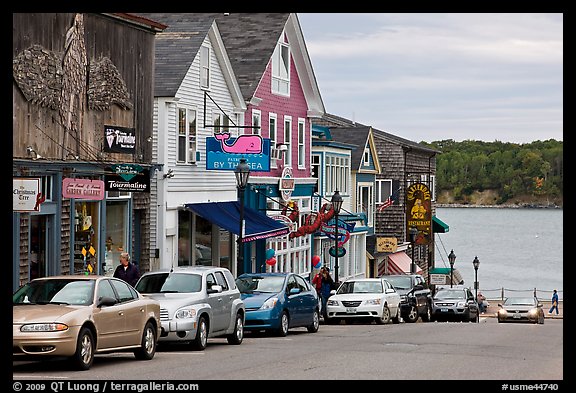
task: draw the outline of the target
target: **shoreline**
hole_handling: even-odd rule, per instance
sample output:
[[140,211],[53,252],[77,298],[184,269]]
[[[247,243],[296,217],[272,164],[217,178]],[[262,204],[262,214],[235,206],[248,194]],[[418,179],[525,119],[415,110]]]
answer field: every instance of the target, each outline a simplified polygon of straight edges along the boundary
[[456,203],[450,204],[436,203],[434,207],[441,208],[496,208],[533,209],[563,209],[563,207],[554,204],[546,205],[532,204],[528,203],[516,204],[489,205],[475,204],[462,204]]

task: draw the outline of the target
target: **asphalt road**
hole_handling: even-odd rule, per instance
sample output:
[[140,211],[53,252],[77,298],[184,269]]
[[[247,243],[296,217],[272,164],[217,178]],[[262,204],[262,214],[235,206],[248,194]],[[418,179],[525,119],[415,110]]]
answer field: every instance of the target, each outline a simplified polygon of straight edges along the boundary
[[103,381],[120,380],[153,381],[173,380],[195,382],[206,380],[323,380],[327,381],[350,380],[485,380],[558,381],[563,381],[563,319],[547,319],[544,325],[509,323],[497,323],[496,318],[481,318],[480,323],[443,322],[389,325],[362,324],[344,325],[321,325],[318,333],[310,334],[304,328],[294,329],[285,338],[248,334],[240,346],[228,345],[225,339],[210,339],[207,349],[201,352],[190,351],[180,346],[160,347],[152,361],[136,361],[131,353],[98,355],[90,371],[81,372],[69,371],[63,361],[33,362],[13,361],[13,379],[22,382],[37,380],[44,381],[96,380]]

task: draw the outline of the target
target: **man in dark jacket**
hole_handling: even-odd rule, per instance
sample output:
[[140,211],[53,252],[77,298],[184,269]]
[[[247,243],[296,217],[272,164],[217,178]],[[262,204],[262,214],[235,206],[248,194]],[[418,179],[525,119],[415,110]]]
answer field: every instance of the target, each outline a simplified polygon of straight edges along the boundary
[[135,264],[130,262],[130,254],[124,252],[120,254],[120,265],[116,268],[113,276],[117,278],[121,279],[128,283],[134,287],[140,276],[138,268]]

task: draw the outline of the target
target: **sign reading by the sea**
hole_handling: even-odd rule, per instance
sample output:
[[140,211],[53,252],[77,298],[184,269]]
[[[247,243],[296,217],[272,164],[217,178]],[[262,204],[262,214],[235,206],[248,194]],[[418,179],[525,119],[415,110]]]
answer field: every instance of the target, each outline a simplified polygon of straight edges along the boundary
[[415,243],[419,245],[428,244],[431,242],[431,224],[432,220],[431,197],[431,192],[426,184],[418,182],[410,185],[407,189],[406,195],[407,201],[407,212],[406,210],[407,228],[406,232],[408,235],[410,227],[416,227],[418,230],[418,234]]
[[220,133],[215,133],[213,137],[206,137],[206,170],[234,170],[237,166],[241,158],[245,158],[251,172],[266,172],[270,171],[270,139],[261,137],[260,135],[241,135],[237,137],[231,137],[229,132],[224,132]]
[[105,187],[106,191],[142,192],[150,193],[150,180],[149,169],[141,167],[140,165],[134,164],[115,164],[108,168],[105,177]]

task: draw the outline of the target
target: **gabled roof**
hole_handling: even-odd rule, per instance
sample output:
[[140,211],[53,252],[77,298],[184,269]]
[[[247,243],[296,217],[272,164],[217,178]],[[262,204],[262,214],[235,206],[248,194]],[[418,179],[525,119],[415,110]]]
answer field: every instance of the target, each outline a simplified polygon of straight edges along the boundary
[[[330,127],[331,131],[336,127],[348,127],[349,134],[346,135],[348,139],[351,138],[353,133],[358,129],[362,129],[370,126],[365,125],[330,113],[326,113],[318,120],[313,120],[316,124]],[[439,150],[433,149],[418,143],[377,129],[371,126],[372,130],[373,136],[380,138],[407,148],[411,148],[433,153],[442,153]]]
[[155,58],[155,82],[154,95],[158,97],[174,97],[186,75],[201,45],[205,39],[213,23],[213,18],[197,18],[194,14],[176,13],[137,13],[136,15],[159,22],[168,26],[163,32],[157,34],[155,42],[156,49]]
[[357,171],[361,169],[364,155],[364,151],[366,147],[370,148],[371,154],[375,164],[376,171],[380,172],[380,167],[377,154],[373,145],[371,127],[362,125],[363,126],[351,127],[330,127],[330,133],[334,141],[347,142],[358,146],[360,147],[351,151],[351,169]]

